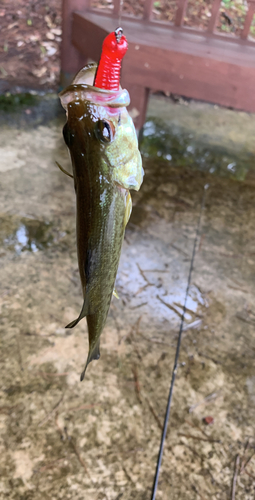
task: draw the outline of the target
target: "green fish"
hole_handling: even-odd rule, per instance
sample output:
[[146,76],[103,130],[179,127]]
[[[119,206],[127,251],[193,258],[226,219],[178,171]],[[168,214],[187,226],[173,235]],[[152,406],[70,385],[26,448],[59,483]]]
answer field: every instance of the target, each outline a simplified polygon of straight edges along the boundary
[[94,359],[98,359],[100,355],[100,337],[106,321],[114,288],[125,228],[131,214],[132,204],[129,189],[139,190],[143,179],[143,169],[135,128],[126,108],[130,101],[127,90],[111,91],[97,88],[93,86],[96,65],[89,64],[79,72],[70,86],[60,93],[61,102],[67,113],[67,121],[63,130],[64,139],[70,151],[76,197],[76,229],[78,264],[84,299],[81,311],[77,319],[68,324],[66,328],[73,328],[83,317],[87,319],[89,342],[89,352],[85,366],[80,379],[83,380],[87,366]]

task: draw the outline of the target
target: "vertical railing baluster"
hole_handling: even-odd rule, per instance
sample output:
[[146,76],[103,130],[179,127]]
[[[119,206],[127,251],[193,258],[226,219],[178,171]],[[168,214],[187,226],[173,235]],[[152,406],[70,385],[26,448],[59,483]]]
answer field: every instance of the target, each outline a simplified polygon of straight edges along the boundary
[[252,21],[253,21],[253,17],[255,13],[255,0],[248,0],[249,7],[248,10],[245,20],[244,27],[241,33],[241,37],[242,39],[246,39],[248,37]]
[[155,0],[145,0],[144,7],[143,19],[146,20],[151,20],[152,16],[152,12],[154,1]]
[[113,16],[116,17],[120,17],[121,1],[122,0],[113,0]]
[[179,26],[178,27],[182,26],[184,18],[186,11],[188,0],[179,0],[178,3],[177,11],[175,19],[175,26]]
[[208,31],[209,33],[213,33],[215,29],[217,22],[220,8],[221,4],[221,0],[214,0],[211,13],[211,16],[208,27]]

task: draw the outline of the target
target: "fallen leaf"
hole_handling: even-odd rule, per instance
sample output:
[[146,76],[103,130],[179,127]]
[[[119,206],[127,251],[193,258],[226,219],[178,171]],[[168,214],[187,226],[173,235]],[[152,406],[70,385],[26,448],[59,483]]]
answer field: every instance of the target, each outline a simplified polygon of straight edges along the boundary
[[54,28],[56,27],[54,23],[52,21],[49,15],[46,15],[44,18],[47,24],[48,28]]
[[48,42],[42,42],[41,46],[42,45],[46,50],[46,53],[49,57],[54,55],[57,51],[57,48],[55,46]]
[[55,38],[54,34],[50,31],[51,32],[47,32],[46,35],[46,37],[50,40],[54,40]]
[[62,29],[60,28],[54,28],[52,29],[51,30],[51,31],[54,35],[59,36],[63,35],[62,34]]
[[47,71],[47,67],[45,66],[42,67],[38,69],[33,70],[32,73],[35,76],[39,78],[43,76]]
[[7,27],[8,30],[14,28],[14,27],[18,27],[18,23],[17,22],[13,22],[15,23],[12,23],[9,25]]

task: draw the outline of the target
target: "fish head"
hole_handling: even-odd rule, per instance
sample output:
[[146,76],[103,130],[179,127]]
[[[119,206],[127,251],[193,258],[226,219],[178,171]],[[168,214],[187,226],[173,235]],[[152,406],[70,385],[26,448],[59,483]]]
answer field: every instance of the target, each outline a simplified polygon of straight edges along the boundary
[[109,144],[114,140],[115,134],[115,120],[105,116],[105,108],[92,104],[90,101],[77,97],[67,104],[67,120],[64,126],[63,131],[64,140],[70,151],[75,179],[86,176],[87,174],[86,169],[90,169],[91,173],[97,174],[102,173],[104,176],[109,177],[108,170],[102,159]]
[[[81,70],[77,75],[71,85],[60,94],[61,103],[66,110],[67,120],[63,132],[65,141],[70,151],[74,170],[74,177],[84,175],[84,165],[97,165],[100,171],[108,181],[116,184],[125,190],[132,189],[138,190],[143,180],[143,171],[141,157],[138,147],[137,137],[133,122],[126,108],[130,101],[128,91],[121,88],[117,91],[111,91],[94,87],[93,82],[96,66],[90,64]],[[84,158],[84,162],[76,160]]]

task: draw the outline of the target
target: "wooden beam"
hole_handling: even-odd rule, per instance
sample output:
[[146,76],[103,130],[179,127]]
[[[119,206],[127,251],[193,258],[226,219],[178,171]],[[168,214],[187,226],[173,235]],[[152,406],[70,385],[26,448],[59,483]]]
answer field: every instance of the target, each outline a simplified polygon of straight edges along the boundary
[[245,22],[243,30],[241,34],[241,38],[243,39],[247,39],[248,36],[255,11],[255,0],[249,0],[249,6],[247,14],[245,20]]
[[[104,39],[113,29],[109,30],[106,28],[97,25],[90,22],[84,22],[83,13],[74,12],[73,17],[74,19],[72,35],[72,42],[74,46],[78,50],[82,53],[85,59],[90,59],[96,62],[99,61],[100,56],[102,48],[102,44]],[[116,29],[116,20],[111,17]]]
[[145,122],[147,107],[149,95],[149,88],[142,86],[134,85],[131,83],[126,81],[123,77],[121,83],[123,88],[127,88],[130,96],[130,104],[128,110],[133,120],[135,127],[138,131],[141,129]]
[[220,8],[221,4],[221,0],[214,0],[211,13],[211,16],[208,27],[208,31],[209,33],[213,33],[216,27],[217,22]]
[[69,79],[68,75],[72,76],[76,73],[78,68],[82,66],[83,60],[80,53],[72,44],[72,31],[73,11],[86,11],[90,4],[90,0],[63,0],[62,7],[62,33],[61,56],[61,73],[62,71],[61,80],[64,86]]
[[182,26],[184,18],[186,11],[188,0],[179,0],[178,3],[177,11],[175,21],[175,26],[180,27],[178,26]]
[[144,6],[144,10],[143,19],[149,21],[147,20],[151,20],[152,16],[152,10],[154,2],[154,0],[145,0]]

